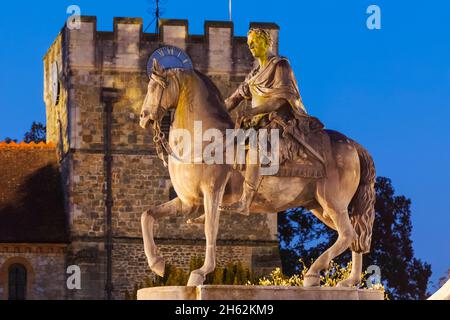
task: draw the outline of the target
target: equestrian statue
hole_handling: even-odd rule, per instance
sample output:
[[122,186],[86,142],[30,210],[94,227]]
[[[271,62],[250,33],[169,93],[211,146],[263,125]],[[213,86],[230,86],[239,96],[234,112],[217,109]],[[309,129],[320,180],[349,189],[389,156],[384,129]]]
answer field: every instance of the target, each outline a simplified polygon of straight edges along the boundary
[[[350,287],[361,282],[362,266],[362,255],[370,250],[374,216],[375,192],[374,188],[375,170],[373,161],[367,150],[355,141],[336,131],[325,129],[320,120],[308,114],[300,96],[297,82],[289,62],[286,58],[274,55],[271,50],[272,41],[269,33],[263,29],[254,28],[249,30],[247,40],[250,51],[258,63],[232,95],[224,100],[217,88],[207,76],[191,67],[166,67],[155,58],[152,62],[148,91],[142,106],[139,124],[145,129],[152,127],[157,153],[167,164],[171,180],[177,197],[163,204],[152,207],[141,215],[141,220],[145,253],[151,270],[160,276],[164,274],[165,262],[158,252],[154,239],[154,221],[164,216],[177,213],[197,214],[197,218],[187,221],[191,223],[203,223],[206,241],[205,261],[202,267],[191,272],[187,285],[194,286],[203,284],[205,277],[216,268],[216,244],[220,213],[235,212],[245,215],[256,213],[275,213],[303,206],[329,227],[337,231],[338,235],[336,242],[314,261],[305,276],[303,286],[320,286],[320,272],[328,267],[332,259],[350,248],[352,252],[352,269],[348,278],[340,282],[337,286]],[[271,153],[278,153],[278,170],[272,174],[263,174],[264,164],[260,145],[256,146],[257,161],[249,161],[252,148],[247,138],[243,163],[199,160],[181,141],[179,132],[185,132],[194,137],[200,127],[202,134],[214,131],[226,136],[230,130],[249,130],[275,132],[279,133],[279,141],[269,139],[268,144]],[[160,126],[161,120],[172,109],[173,113],[168,142]],[[207,147],[207,141],[201,141],[190,149]],[[223,153],[217,152],[213,158],[226,158],[224,147]],[[225,144],[227,148],[237,148],[236,144]]]

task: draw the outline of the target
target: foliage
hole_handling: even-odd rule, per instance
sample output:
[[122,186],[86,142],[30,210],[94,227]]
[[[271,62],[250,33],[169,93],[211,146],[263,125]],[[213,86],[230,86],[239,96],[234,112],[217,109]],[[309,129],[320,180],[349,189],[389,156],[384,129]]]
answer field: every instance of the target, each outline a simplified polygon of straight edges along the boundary
[[[364,269],[371,265],[378,265],[381,269],[381,278],[387,293],[394,299],[426,299],[428,282],[431,275],[431,266],[414,257],[411,236],[411,201],[403,196],[395,196],[391,180],[387,178],[378,177],[375,186],[377,199],[375,206],[376,216],[373,231],[371,252],[364,256]],[[303,209],[299,208],[279,213],[279,225],[280,251],[283,269],[286,274],[292,275],[303,270],[304,266],[297,264],[300,257],[305,261],[313,261],[330,246],[337,239],[337,234],[323,224],[314,216]],[[351,261],[351,254],[349,250],[335,259],[336,263],[341,266],[346,262]]]
[[[269,276],[269,278],[263,277],[255,284],[265,286],[302,286],[305,273],[302,271],[301,275],[295,274],[289,277],[289,276],[284,275],[280,268],[276,268]],[[248,285],[255,285],[249,282]]]
[[[303,286],[304,277],[308,271],[308,268],[304,262],[300,259],[299,261],[302,266],[302,269],[300,273],[289,276],[285,275],[280,268],[276,268],[269,276],[269,278],[264,277],[259,280],[258,284],[261,285],[288,286]],[[328,287],[333,287],[337,285],[337,283],[347,278],[351,271],[351,262],[346,265],[347,266],[342,266],[332,261],[329,267],[323,274],[320,278],[321,286]],[[366,276],[363,274],[362,278]]]
[[[308,271],[306,264],[300,259],[299,261],[302,266],[301,272],[290,276],[284,275],[280,267],[272,271],[268,278],[264,277],[260,278],[256,283],[248,282],[249,285],[278,286],[303,286],[304,277]],[[344,266],[341,265],[332,261],[328,269],[320,277],[320,285],[323,287],[335,287],[337,283],[347,278],[350,274],[352,266],[351,262]],[[371,289],[385,291],[384,286],[380,284],[372,286],[368,288],[366,278],[368,274],[363,273],[361,277],[361,283],[357,288],[365,289]],[[388,295],[385,293],[385,299],[389,299]]]
[[[302,286],[304,277],[308,270],[306,265],[302,260],[298,260],[303,267],[300,273],[289,276],[285,275],[280,268],[274,269],[268,277],[258,277],[251,273],[248,268],[243,267],[242,262],[230,263],[224,268],[217,267],[214,272],[208,275],[204,284],[223,285],[250,285],[273,286]],[[125,290],[125,300],[137,300],[137,292],[140,288],[162,286],[179,286],[186,285],[189,273],[194,269],[198,269],[203,263],[202,257],[192,257],[190,263],[190,271],[186,273],[183,269],[168,265],[166,268],[164,277],[159,277],[153,278],[146,276],[143,283],[135,284],[132,294]],[[320,278],[322,287],[334,287],[340,281],[347,278],[351,271],[351,262],[344,266],[332,262],[329,267]],[[360,288],[364,288],[366,283],[366,274],[363,273]],[[372,289],[380,290],[384,291],[384,287],[381,285],[372,287]]]
[[[24,135],[24,142],[28,143],[33,142],[37,143],[42,142],[46,142],[46,126],[39,122],[33,122],[31,126],[30,131],[27,131]],[[9,137],[4,138],[4,142],[8,143],[15,142],[17,143],[17,139],[13,139]]]
[[30,131],[26,132],[24,136],[24,141],[27,143],[33,142],[37,143],[46,141],[46,126],[39,122],[33,122]]
[[4,139],[4,143],[5,142],[8,144],[12,142],[16,142],[17,144],[17,139],[13,139],[9,137],[7,137]]
[[[135,300],[137,296],[137,292],[140,288],[162,286],[183,286],[187,284],[190,272],[201,267],[203,264],[203,257],[192,257],[190,263],[189,272],[166,263],[164,277],[157,277],[153,278],[149,276],[145,277],[143,283],[136,283],[132,293],[125,291],[125,300]],[[247,268],[243,266],[241,262],[236,262],[234,263],[229,263],[225,268],[217,267],[214,272],[207,275],[205,282],[205,284],[212,284],[217,285],[221,284],[238,285],[244,285],[250,282],[256,282],[258,278]]]
[[439,290],[446,282],[450,280],[450,269],[449,269],[446,274],[439,278],[438,281],[437,286],[437,290]]

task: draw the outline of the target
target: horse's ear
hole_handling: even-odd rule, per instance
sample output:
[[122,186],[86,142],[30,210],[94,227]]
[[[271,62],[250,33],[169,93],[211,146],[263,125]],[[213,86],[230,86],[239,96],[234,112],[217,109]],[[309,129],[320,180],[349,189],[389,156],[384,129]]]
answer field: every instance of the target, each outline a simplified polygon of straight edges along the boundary
[[157,59],[154,58],[153,60],[153,64],[152,68],[153,72],[157,74],[161,74],[163,73],[163,69],[158,62]]

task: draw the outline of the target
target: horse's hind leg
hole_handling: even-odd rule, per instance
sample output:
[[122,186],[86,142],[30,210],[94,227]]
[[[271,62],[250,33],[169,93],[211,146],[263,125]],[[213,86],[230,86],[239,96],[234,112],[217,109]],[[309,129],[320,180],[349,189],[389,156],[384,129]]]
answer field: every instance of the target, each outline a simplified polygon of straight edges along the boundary
[[362,266],[362,258],[363,254],[358,252],[352,251],[352,269],[350,274],[348,278],[339,282],[337,285],[339,287],[351,287],[360,283],[361,282]]
[[[362,253],[357,253],[359,252],[352,251],[352,267],[351,272],[348,278],[337,283],[337,287],[350,287],[360,283],[361,279],[362,269]],[[331,229],[336,230],[336,228],[333,222],[323,210],[321,207],[316,209],[312,209],[310,210],[314,215]]]
[[328,203],[324,201],[319,201],[326,213],[327,212],[338,232],[338,240],[328,249],[314,262],[305,276],[303,285],[307,287],[320,285],[320,271],[326,269],[329,265],[332,259],[344,252],[349,247],[356,235],[353,227],[350,221],[346,205],[337,205]]
[[163,258],[158,253],[157,247],[154,241],[153,229],[155,220],[169,214],[173,214],[177,212],[182,212],[183,214],[187,214],[191,212],[193,208],[183,204],[179,198],[177,197],[166,203],[153,207],[141,215],[141,223],[144,245],[144,249],[150,269],[160,276],[164,276],[165,263]]
[[336,228],[333,222],[329,217],[328,214],[326,214],[322,208],[318,208],[314,209],[309,210],[322,222],[331,229],[336,230]]

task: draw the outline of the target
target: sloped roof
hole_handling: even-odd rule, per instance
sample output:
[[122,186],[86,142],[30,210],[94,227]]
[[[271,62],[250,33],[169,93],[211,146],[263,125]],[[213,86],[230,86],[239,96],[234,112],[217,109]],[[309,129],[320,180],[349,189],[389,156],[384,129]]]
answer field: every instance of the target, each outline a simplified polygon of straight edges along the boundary
[[8,144],[3,142],[0,145],[0,242],[6,242],[59,243],[68,241],[68,233],[66,217],[64,210],[63,193],[55,147],[53,144],[39,143],[21,143],[17,144],[13,142]]

